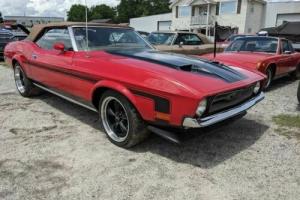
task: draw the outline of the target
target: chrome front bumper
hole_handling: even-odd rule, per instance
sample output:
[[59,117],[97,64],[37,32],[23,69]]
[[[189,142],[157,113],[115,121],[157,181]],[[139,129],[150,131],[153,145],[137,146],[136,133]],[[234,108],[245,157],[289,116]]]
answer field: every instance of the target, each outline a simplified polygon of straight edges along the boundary
[[206,127],[236,116],[246,111],[259,102],[264,99],[264,94],[262,91],[259,95],[240,105],[231,109],[203,118],[189,118],[191,117],[184,118],[184,120],[182,126],[186,128],[197,128]]

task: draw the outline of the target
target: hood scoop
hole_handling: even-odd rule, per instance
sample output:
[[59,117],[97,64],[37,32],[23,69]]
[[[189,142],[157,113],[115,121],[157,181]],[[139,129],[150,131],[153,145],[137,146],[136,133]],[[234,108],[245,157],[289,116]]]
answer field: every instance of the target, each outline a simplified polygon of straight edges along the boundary
[[151,50],[152,51],[130,50],[111,50],[106,53],[122,56],[128,57],[149,62],[176,69],[181,71],[199,74],[216,78],[221,79],[226,82],[232,83],[235,82],[240,81],[246,78],[246,76],[235,70],[217,62],[213,62],[202,59],[195,57],[163,52]]

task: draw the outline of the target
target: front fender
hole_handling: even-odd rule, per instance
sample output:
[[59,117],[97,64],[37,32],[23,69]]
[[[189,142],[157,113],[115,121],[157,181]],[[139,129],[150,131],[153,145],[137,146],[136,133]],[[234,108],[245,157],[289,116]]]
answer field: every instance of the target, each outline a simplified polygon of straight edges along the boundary
[[123,85],[117,82],[113,81],[106,80],[102,80],[98,82],[97,82],[93,88],[90,94],[90,98],[93,99],[93,97],[97,89],[102,88],[106,88],[114,90],[120,93],[126,97],[132,104],[136,105],[136,99],[135,97],[129,89]]
[[[137,110],[138,112],[144,120],[149,121],[154,121],[155,117],[154,106],[154,102],[151,100],[143,97],[137,96],[136,96],[131,92],[129,88],[128,88],[124,85],[115,81],[105,80],[103,80],[96,83],[90,93],[90,97],[95,106],[94,98],[97,90],[100,89],[110,89],[120,93],[121,94],[126,97]],[[98,97],[97,100],[99,100]]]

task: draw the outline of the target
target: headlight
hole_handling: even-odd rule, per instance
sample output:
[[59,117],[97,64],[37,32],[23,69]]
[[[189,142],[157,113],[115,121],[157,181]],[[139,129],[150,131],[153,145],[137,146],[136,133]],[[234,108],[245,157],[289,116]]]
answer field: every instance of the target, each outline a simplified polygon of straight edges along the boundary
[[260,90],[261,86],[260,82],[257,82],[253,90],[254,94],[258,94],[258,93]]
[[207,99],[203,99],[199,104],[196,111],[197,116],[200,117],[205,111],[207,107]]

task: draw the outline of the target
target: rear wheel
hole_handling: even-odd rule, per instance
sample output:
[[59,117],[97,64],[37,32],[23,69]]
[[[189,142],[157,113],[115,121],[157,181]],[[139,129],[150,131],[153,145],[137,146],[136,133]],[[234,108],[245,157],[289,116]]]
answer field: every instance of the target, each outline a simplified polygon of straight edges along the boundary
[[141,118],[139,114],[133,106],[125,97],[118,93],[113,91],[108,91],[103,94],[101,99],[99,103],[99,110],[101,122],[101,127],[107,135],[110,141],[120,147],[129,148],[143,141],[147,137],[149,133],[146,127],[145,123]]
[[21,66],[19,63],[16,63],[14,66],[14,77],[16,86],[18,91],[21,95],[25,97],[30,97],[39,94],[40,90],[36,87],[35,87],[31,81],[26,75]]

